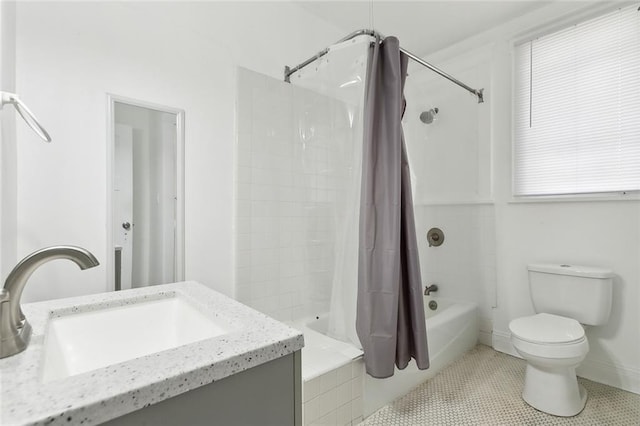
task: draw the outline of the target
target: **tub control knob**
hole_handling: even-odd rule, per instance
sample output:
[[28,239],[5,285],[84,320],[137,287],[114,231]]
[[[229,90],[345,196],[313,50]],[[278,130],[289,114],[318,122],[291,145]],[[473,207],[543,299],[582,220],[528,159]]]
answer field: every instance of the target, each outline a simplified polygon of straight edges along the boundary
[[442,230],[438,228],[431,228],[427,233],[427,239],[430,247],[432,246],[436,247],[442,245],[445,239],[444,234]]

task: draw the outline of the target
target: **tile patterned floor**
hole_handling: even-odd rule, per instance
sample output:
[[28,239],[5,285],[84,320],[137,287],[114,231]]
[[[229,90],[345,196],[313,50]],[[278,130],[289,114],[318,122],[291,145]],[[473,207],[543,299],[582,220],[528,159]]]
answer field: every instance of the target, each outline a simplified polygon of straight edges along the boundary
[[520,396],[524,379],[525,364],[523,360],[496,351],[486,346],[478,345],[435,377],[372,415],[363,422],[361,426],[466,425],[592,425],[640,426],[640,395],[635,394],[584,379],[579,379],[581,384],[587,389],[589,397],[585,409],[577,416],[570,418],[559,418],[537,411],[525,403]]

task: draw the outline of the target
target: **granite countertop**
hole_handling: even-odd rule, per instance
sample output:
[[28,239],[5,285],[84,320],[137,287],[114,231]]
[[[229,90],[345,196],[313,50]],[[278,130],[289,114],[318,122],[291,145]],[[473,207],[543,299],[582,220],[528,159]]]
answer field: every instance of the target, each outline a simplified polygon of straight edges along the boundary
[[[28,304],[21,306],[34,331],[26,351],[0,360],[0,425],[44,424],[97,424],[123,415],[300,350],[304,346],[303,337],[300,332],[198,283],[192,281]],[[43,383],[42,370],[44,335],[50,318],[178,296],[182,297],[208,316],[233,324],[236,331],[73,376]]]

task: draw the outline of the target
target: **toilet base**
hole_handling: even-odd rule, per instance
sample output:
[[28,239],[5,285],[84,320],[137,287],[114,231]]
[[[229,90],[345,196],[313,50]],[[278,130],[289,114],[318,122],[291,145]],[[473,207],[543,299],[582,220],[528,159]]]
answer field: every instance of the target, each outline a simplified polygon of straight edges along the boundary
[[532,407],[540,411],[557,416],[568,417],[577,415],[584,409],[587,399],[587,390],[578,384],[574,366],[570,367],[565,366],[552,368],[536,366],[529,363],[526,368],[525,383],[522,398]]

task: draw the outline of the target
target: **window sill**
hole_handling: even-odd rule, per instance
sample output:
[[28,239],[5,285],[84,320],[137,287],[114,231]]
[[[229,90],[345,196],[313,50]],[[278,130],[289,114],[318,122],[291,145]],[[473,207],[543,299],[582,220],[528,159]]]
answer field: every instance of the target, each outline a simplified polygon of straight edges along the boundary
[[464,200],[463,199],[451,199],[447,200],[427,200],[419,202],[414,201],[414,206],[462,206],[469,205],[473,206],[478,205],[493,205],[494,201],[491,199]]
[[514,196],[506,203],[511,204],[545,203],[584,202],[609,202],[632,201],[640,201],[640,192],[635,191],[623,194],[623,193],[579,194],[562,195],[550,196]]

